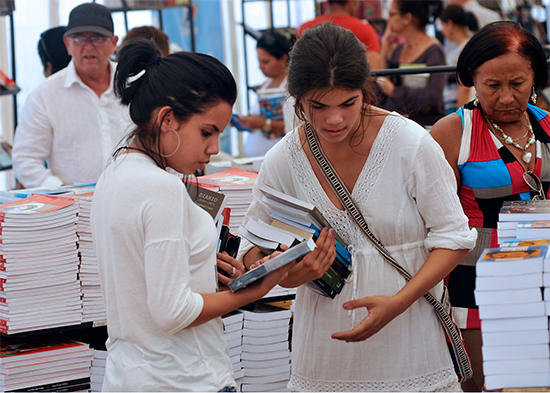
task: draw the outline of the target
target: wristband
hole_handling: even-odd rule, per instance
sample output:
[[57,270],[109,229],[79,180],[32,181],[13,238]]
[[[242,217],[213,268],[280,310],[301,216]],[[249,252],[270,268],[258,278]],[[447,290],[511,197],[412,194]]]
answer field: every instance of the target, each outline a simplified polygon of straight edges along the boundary
[[268,118],[269,119],[266,119],[265,123],[262,128],[262,131],[266,133],[270,133],[268,132],[272,131],[272,120]]

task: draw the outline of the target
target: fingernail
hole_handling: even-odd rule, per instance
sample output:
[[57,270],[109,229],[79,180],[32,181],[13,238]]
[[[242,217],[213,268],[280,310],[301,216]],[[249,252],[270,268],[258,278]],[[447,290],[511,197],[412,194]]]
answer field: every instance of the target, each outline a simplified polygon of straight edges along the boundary
[[345,302],[343,305],[344,310],[345,309],[349,309],[350,305],[349,302]]
[[322,230],[324,232],[326,232],[328,230],[325,226]]

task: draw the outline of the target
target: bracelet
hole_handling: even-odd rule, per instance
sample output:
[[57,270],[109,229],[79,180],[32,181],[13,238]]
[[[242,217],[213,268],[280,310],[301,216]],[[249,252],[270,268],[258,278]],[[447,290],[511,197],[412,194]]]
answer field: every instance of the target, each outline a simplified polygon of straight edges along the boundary
[[272,121],[269,117],[268,120],[267,118],[263,127],[262,126],[262,131],[266,133],[270,133],[268,132],[272,131]]

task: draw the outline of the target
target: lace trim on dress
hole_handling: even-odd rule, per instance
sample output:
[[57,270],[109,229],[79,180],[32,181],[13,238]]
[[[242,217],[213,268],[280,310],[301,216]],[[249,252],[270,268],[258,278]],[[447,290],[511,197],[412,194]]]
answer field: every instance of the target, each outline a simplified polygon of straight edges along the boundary
[[[294,174],[302,189],[306,194],[309,201],[315,205],[347,244],[354,244],[359,249],[372,247],[369,241],[346,211],[337,209],[324,191],[318,179],[311,175],[313,171],[305,153],[297,130],[286,137],[285,151],[294,168]],[[399,115],[392,113],[386,117],[374,142],[366,162],[359,176],[352,193],[354,199],[364,205],[368,199],[389,156],[388,153],[399,128],[405,124],[405,119]]]
[[427,391],[462,391],[453,367],[439,370],[433,373],[415,377],[406,380],[392,381],[388,382],[380,381],[332,381],[312,380],[293,374],[287,387],[292,391],[312,391],[325,392],[346,391],[350,392],[355,391]]

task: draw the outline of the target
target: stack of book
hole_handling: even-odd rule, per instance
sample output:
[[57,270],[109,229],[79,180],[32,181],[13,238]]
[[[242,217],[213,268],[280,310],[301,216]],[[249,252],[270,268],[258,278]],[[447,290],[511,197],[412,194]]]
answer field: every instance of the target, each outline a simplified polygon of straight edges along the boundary
[[[282,193],[262,183],[259,187],[263,194],[262,200],[270,209],[271,222],[267,223],[261,220],[250,220],[243,226],[239,227],[239,234],[260,248],[269,255],[282,244],[291,247],[298,243],[311,238],[316,239],[324,227],[330,228],[330,225],[314,205]],[[322,278],[306,284],[313,290],[322,295],[333,298],[340,293],[350,272],[351,256],[343,240],[335,232],[337,255],[332,265]]]
[[82,320],[82,310],[81,289],[78,277],[79,262],[77,248],[76,222],[79,205],[72,201],[41,195],[32,196],[0,205],[0,333],[9,334],[68,325],[80,324]]
[[199,186],[223,193],[226,197],[226,205],[230,210],[230,216],[229,227],[231,233],[236,234],[253,199],[252,192],[252,187],[257,177],[257,172],[247,171],[235,168],[209,175],[197,177],[196,179]]
[[518,243],[514,244],[510,243],[505,247],[485,250],[476,265],[476,282],[475,297],[481,319],[483,364],[486,389],[493,389],[550,386],[550,355],[549,346],[550,338],[547,311],[542,296],[544,264],[550,265],[550,259],[544,261],[549,249],[547,245],[534,246]]
[[258,304],[252,307],[245,309],[243,326],[242,363],[244,374],[240,387],[242,392],[273,391],[286,390],[286,386],[290,378],[290,364],[289,327],[291,315],[291,310],[265,304]]
[[91,392],[101,392],[105,373],[107,354],[107,350],[93,349],[93,358],[91,362]]
[[229,355],[232,363],[234,374],[233,376],[238,385],[239,385],[244,375],[244,371],[242,368],[242,361],[241,357],[242,349],[242,340],[243,318],[244,314],[242,310],[236,310],[222,317],[224,328],[229,349]]
[[91,223],[91,208],[93,195],[93,191],[90,192],[58,197],[74,200],[80,206],[76,230],[78,238],[78,249],[80,261],[79,272],[79,277],[82,287],[82,292],[83,322],[98,321],[106,321],[106,314],[103,297],[101,290],[99,274],[99,269],[92,236]]
[[543,200],[541,201],[505,201],[499,213],[499,220],[497,224],[497,229],[498,243],[501,245],[508,241],[527,239],[541,239],[550,238],[550,200]]
[[64,337],[60,335],[48,335],[35,338],[3,338],[0,343],[0,391],[86,391],[90,389],[90,367],[93,353],[88,344],[81,343]]

